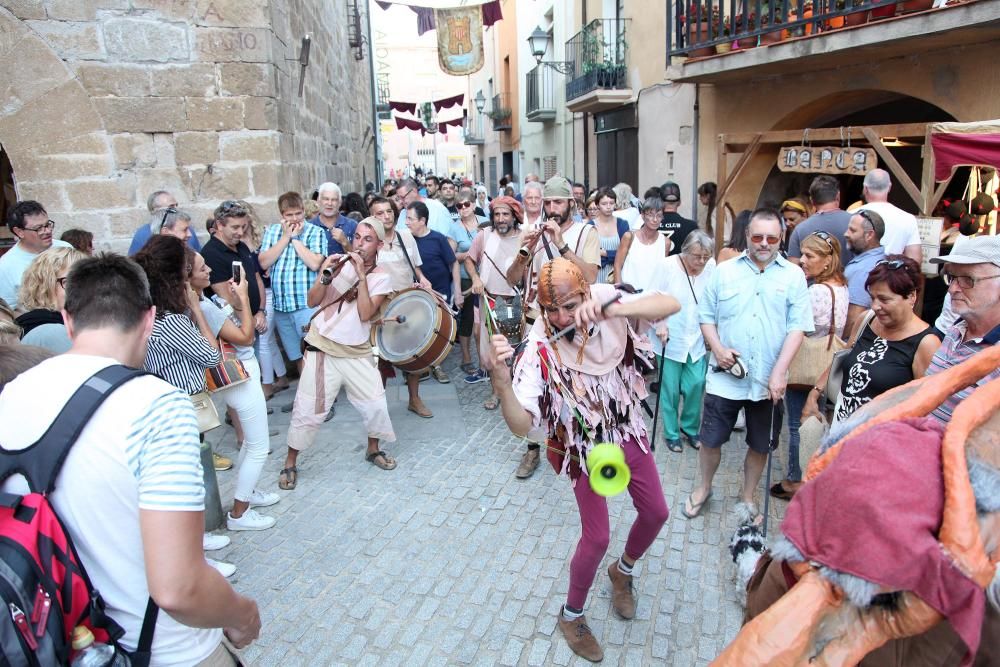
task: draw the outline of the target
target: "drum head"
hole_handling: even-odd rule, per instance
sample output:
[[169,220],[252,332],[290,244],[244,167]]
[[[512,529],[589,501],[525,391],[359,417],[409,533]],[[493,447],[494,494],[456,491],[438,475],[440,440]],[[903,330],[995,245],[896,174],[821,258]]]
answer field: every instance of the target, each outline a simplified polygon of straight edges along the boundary
[[383,317],[387,319],[402,315],[406,320],[402,323],[388,321],[377,328],[376,341],[380,356],[390,362],[400,362],[409,360],[422,351],[430,342],[437,324],[439,311],[435,298],[421,290],[411,290],[399,294],[389,304]]

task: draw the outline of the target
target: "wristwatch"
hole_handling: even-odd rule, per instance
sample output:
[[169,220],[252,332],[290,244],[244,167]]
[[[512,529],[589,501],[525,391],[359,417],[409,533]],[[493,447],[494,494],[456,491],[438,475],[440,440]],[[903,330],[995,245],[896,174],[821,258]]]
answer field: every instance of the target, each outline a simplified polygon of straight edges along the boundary
[[526,259],[530,259],[531,253],[527,246],[521,246],[518,251],[518,255]]
[[564,243],[564,245],[558,249],[558,251],[561,255],[565,255],[570,249],[568,243]]

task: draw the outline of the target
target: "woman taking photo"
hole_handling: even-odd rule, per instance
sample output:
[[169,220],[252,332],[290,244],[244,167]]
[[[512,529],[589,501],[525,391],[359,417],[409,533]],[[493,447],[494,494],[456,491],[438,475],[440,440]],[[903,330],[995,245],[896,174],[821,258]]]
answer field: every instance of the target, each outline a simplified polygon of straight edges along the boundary
[[[808,337],[819,339],[828,339],[831,329],[837,337],[843,338],[849,302],[846,281],[840,266],[840,245],[837,238],[823,231],[818,231],[803,239],[801,246],[802,255],[800,265],[808,280],[813,314],[814,330]],[[770,492],[773,497],[788,501],[801,485],[802,474],[799,456],[800,436],[799,430],[805,403],[810,391],[788,387],[784,398],[787,415],[789,436],[788,460],[786,467],[786,478],[771,487]]]
[[[867,278],[865,286],[872,299],[871,314],[864,319],[850,351],[843,362],[843,377],[838,397],[828,397],[836,400],[833,422],[838,423],[850,417],[857,409],[888,390],[923,376],[941,341],[933,333],[934,329],[914,313],[914,306],[923,281],[919,265],[913,260],[902,255],[891,255],[877,263]],[[829,375],[829,368],[817,381],[816,386],[810,390],[802,416],[820,416],[819,398]]]
[[716,263],[713,257],[713,244],[708,234],[701,230],[693,230],[686,236],[680,253],[666,258],[654,278],[659,281],[651,289],[674,296],[682,308],[667,320],[653,325],[653,332],[662,343],[654,342],[654,351],[659,356],[658,363],[664,364],[659,392],[660,409],[663,415],[663,433],[666,445],[671,452],[682,452],[682,441],[695,450],[699,448],[697,441],[701,422],[702,405],[708,366],[708,356],[698,317],[699,302]]
[[32,345],[44,348],[56,354],[63,354],[71,348],[71,342],[61,314],[65,299],[65,281],[72,265],[79,260],[86,258],[85,254],[73,248],[54,247],[38,255],[23,274],[18,296],[19,307],[25,312],[16,318],[15,322],[23,330],[21,342],[26,345]]
[[[231,280],[229,284],[238,306],[234,307],[220,300],[201,299],[199,305],[213,337],[231,345],[250,376],[249,380],[215,393],[238,418],[233,420],[237,433],[237,446],[240,452],[232,511],[227,516],[227,530],[264,530],[275,525],[275,518],[262,515],[252,508],[273,505],[280,500],[279,494],[264,492],[256,489],[269,449],[269,432],[265,394],[260,381],[260,369],[253,347],[255,337],[254,320],[249,303],[248,280],[244,279],[237,283]],[[199,294],[210,286],[210,270],[199,253],[194,253],[189,285]]]
[[623,248],[625,255],[632,236],[628,222],[615,216],[616,202],[615,193],[609,188],[601,188],[594,197],[598,208],[597,218],[591,223],[597,228],[600,247],[601,264],[596,282],[603,283],[611,282],[610,277],[613,270],[615,281],[619,280],[621,272],[621,266],[616,263],[616,258],[619,247]]
[[[462,192],[457,196],[455,205],[459,215],[458,220],[453,221],[449,230],[449,243],[459,264],[461,292],[467,292],[472,286],[472,281],[465,270],[464,263],[472,243],[479,231],[479,224],[483,221],[476,215],[474,198],[468,192]],[[471,358],[471,337],[474,331],[478,334],[478,330],[473,326],[475,308],[477,304],[477,298],[470,295],[463,303],[458,318],[458,336],[462,357],[461,369],[466,375],[466,382],[471,384],[488,380],[486,373],[475,373],[476,367]]]

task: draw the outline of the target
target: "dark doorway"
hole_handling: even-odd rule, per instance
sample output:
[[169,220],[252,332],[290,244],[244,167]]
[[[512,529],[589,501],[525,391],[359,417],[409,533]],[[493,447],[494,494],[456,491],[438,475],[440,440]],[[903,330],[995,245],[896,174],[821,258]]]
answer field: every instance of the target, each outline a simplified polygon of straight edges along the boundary
[[611,187],[621,182],[627,183],[635,193],[638,187],[638,120],[635,104],[630,104],[611,111],[595,115],[594,122],[597,141],[597,187]]
[[502,175],[510,175],[516,183],[520,176],[514,173],[514,155],[512,151],[506,151],[502,153]]

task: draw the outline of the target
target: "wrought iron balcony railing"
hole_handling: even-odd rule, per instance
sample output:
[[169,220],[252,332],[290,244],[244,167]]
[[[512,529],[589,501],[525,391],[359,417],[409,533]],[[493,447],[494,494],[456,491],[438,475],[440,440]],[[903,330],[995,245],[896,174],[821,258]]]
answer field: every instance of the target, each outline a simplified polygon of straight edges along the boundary
[[566,58],[572,65],[572,72],[567,75],[566,90],[566,99],[570,100],[596,89],[627,89],[627,50],[626,32],[629,19],[596,19],[588,24],[566,43]]
[[492,126],[494,131],[510,130],[512,127],[512,110],[510,105],[508,93],[499,93],[493,97],[491,110],[488,114],[492,121]]
[[555,70],[546,66],[538,65],[526,74],[526,116],[529,121],[548,121],[555,119],[555,95],[553,81]]

